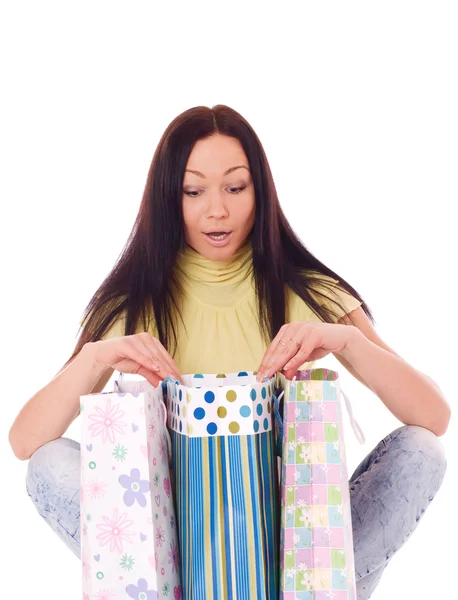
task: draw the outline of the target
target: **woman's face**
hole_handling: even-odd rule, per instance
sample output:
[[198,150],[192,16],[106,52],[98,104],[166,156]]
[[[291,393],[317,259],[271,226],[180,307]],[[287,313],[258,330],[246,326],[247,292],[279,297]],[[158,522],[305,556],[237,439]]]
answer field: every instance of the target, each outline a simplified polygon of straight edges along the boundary
[[[210,260],[228,260],[243,245],[255,222],[255,194],[248,161],[240,143],[236,138],[219,134],[196,142],[186,166],[183,183],[183,211],[186,241],[192,248]],[[212,245],[212,240],[204,234],[218,231],[230,233],[219,245]]]

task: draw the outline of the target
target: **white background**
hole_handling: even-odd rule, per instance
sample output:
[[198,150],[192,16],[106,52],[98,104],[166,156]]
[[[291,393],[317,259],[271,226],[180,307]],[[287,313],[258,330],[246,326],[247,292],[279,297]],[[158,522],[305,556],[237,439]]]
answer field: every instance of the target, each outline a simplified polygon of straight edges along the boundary
[[[454,410],[456,391],[456,216],[458,181],[457,11],[455,2],[385,2],[365,2],[287,3],[149,3],[141,2],[9,3],[1,8],[0,42],[2,59],[1,138],[3,404],[1,425],[2,487],[1,493],[2,587],[16,598],[80,599],[80,563],[40,518],[24,489],[27,463],[16,460],[6,440],[9,428],[22,405],[54,376],[73,351],[83,309],[118,256],[134,223],[155,146],[170,121],[191,106],[224,103],[239,111],[253,126],[266,149],[283,209],[308,248],[359,291],[374,312],[379,335],[411,365],[435,379]],[[417,599],[455,597],[456,546],[455,541],[457,425],[454,417],[442,441],[449,461],[445,482],[405,546],[393,557],[372,599]],[[346,418],[345,425],[349,474],[383,437],[402,424],[331,356],[320,363],[340,370],[343,385],[368,442],[359,446]],[[80,440],[79,419],[65,435]]]

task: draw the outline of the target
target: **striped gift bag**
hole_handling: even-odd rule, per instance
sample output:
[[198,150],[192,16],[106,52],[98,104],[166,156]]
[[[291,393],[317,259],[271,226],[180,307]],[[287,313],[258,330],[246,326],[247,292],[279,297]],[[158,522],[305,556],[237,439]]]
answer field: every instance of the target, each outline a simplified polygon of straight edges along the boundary
[[166,377],[163,384],[167,399],[168,423],[172,435],[174,475],[177,507],[177,524],[181,557],[183,593],[184,600],[235,600],[256,599],[277,600],[279,592],[279,487],[272,426],[272,382],[257,383],[255,371],[223,374],[194,374],[181,376],[185,385]]
[[351,407],[345,394],[341,391],[338,372],[326,369],[319,368],[298,372],[291,382],[280,371],[276,375],[276,387],[274,391],[275,408],[283,415],[282,440],[280,571],[280,599],[288,600],[356,600],[356,587],[350,499],[340,399],[340,393],[344,396],[353,429],[360,443],[364,443],[364,436],[359,426],[353,418]]

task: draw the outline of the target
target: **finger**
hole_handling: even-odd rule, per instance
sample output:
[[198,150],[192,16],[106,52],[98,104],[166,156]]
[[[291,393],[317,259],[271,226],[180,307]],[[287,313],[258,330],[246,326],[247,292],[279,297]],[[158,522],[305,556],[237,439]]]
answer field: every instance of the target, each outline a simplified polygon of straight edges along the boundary
[[297,347],[295,343],[289,342],[284,342],[285,346],[280,342],[277,348],[275,353],[270,360],[266,365],[264,372],[267,377],[270,377],[285,365],[285,363],[295,358],[297,351]]
[[275,353],[278,343],[282,338],[287,327],[287,325],[283,325],[277,334],[268,347],[266,351],[263,356],[261,363],[258,369],[258,377],[264,374],[266,370],[267,366],[271,364],[271,360]]
[[304,347],[306,346],[302,346],[298,351],[294,357],[293,357],[282,367],[284,371],[296,371],[298,367],[304,363],[308,359],[310,352]]
[[146,361],[148,365],[148,359],[142,358],[142,353],[140,352],[138,357],[136,349],[129,345],[128,349],[123,352],[123,357],[112,366],[122,373],[131,373],[140,375],[146,379],[155,387],[157,386],[161,379],[156,372],[153,372],[151,367],[145,367],[141,361]]
[[301,332],[301,323],[297,324],[286,324],[281,328],[269,347],[264,356],[258,370],[261,375],[270,376],[280,368],[291,358],[298,352],[298,346],[289,338],[292,338],[298,342],[303,335]]
[[[143,344],[139,344],[134,335],[132,336],[127,336],[124,338],[123,349],[124,354],[128,362],[132,361],[138,365],[139,367],[135,373],[139,373],[140,368],[146,369],[150,374],[155,373],[157,374],[158,368],[158,363],[154,356],[149,352],[148,352]],[[121,354],[120,358],[122,359],[123,355]]]
[[[167,351],[160,341],[156,338],[149,336],[149,340],[158,348],[164,361],[169,365],[171,372],[175,374],[176,378],[182,383],[184,382],[181,379],[181,375],[177,366],[174,360]],[[145,340],[146,343],[146,337]]]
[[290,369],[286,370],[284,369],[281,371],[287,380],[292,380],[297,373],[297,369]]
[[305,362],[312,360],[312,355],[314,351],[318,345],[318,336],[317,332],[311,331],[305,340],[303,341],[301,346],[295,356],[286,363],[284,365],[282,369],[290,371],[296,371],[300,365],[301,365]]
[[[283,368],[285,364],[296,364],[297,359],[297,355],[303,345],[298,346],[301,341],[307,338],[308,329],[307,324],[302,322],[298,324],[294,323],[283,332],[283,337],[279,339],[276,345],[273,349],[274,353],[266,365],[265,372],[266,376],[271,376],[279,370]],[[297,362],[297,366],[303,363]]]
[[138,361],[139,365],[143,366],[150,371],[165,378],[169,374],[169,370],[166,366],[155,346],[152,351],[143,343],[138,335],[135,335],[126,337],[134,353],[133,358]]
[[182,384],[181,375],[173,359],[158,339],[154,337],[145,331],[138,336],[145,345],[148,351],[153,353],[157,358],[159,362],[159,366],[163,369],[159,372],[166,377],[170,375],[175,379],[178,379]]
[[137,372],[137,374],[145,378],[153,387],[157,387],[159,384],[163,379],[163,378],[142,366],[140,366]]
[[170,374],[174,375],[178,380],[179,378],[181,382],[181,377],[175,362],[157,338],[155,338],[146,332],[144,332],[138,336],[145,345],[148,351],[152,353],[155,356],[159,356],[162,360],[163,363],[168,365]]

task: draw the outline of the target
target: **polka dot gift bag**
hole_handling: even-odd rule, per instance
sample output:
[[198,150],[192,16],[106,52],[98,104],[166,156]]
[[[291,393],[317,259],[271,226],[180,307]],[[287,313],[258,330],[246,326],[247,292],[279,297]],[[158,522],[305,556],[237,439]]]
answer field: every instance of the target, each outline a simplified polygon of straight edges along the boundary
[[182,596],[176,523],[170,478],[171,443],[166,424],[166,412],[161,384],[154,388],[146,379],[137,376],[137,380],[125,380],[121,374],[115,382],[117,391],[81,396],[81,554],[83,573],[83,600],[156,600],[160,599],[181,600]]
[[279,592],[279,492],[272,414],[272,386],[270,382],[258,383],[254,371],[223,374],[200,374],[182,375],[184,385],[167,377],[163,383],[167,398],[168,424],[172,436],[175,496],[177,505],[177,522],[181,555],[183,595],[184,600],[277,600]]
[[340,398],[341,393],[346,401],[352,427],[359,442],[364,444],[364,437],[359,426],[353,418],[351,407],[345,394],[341,391],[338,372],[323,368],[298,371],[292,380],[287,380],[281,371],[276,374],[276,397],[281,402],[277,405],[282,417],[281,532],[280,579],[280,599],[288,600],[356,600],[356,587],[350,501]]

